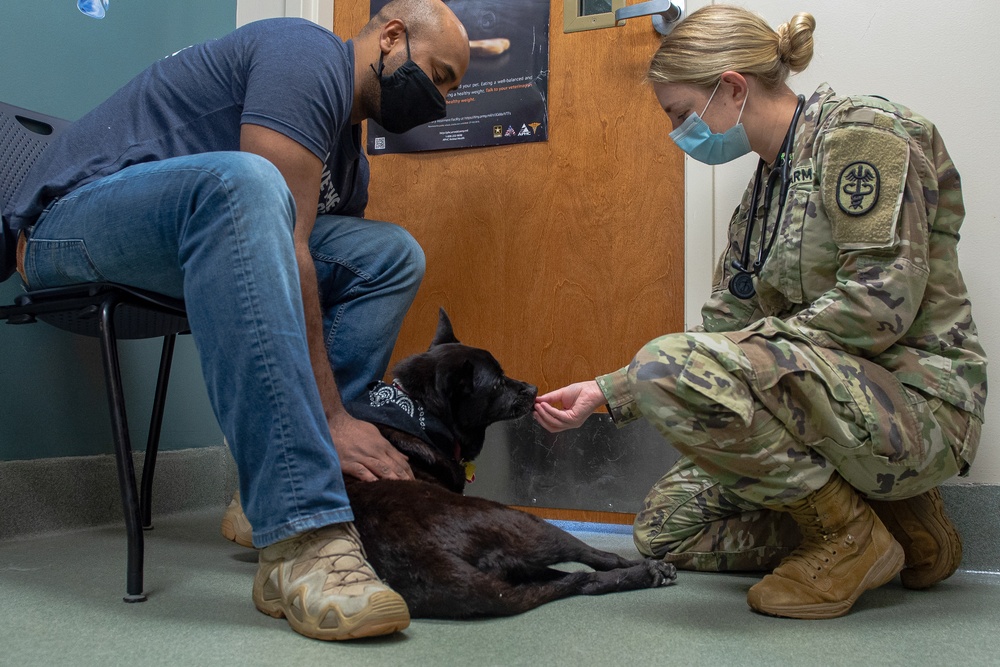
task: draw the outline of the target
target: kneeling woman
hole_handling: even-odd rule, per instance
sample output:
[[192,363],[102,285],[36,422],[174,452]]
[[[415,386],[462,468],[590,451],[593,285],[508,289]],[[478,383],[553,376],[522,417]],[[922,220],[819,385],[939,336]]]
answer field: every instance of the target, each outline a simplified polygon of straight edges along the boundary
[[986,358],[978,339],[955,248],[964,214],[959,175],[933,123],[902,106],[876,97],[841,97],[824,84],[807,99],[795,95],[785,83],[788,73],[804,70],[812,56],[813,16],[801,13],[775,31],[757,16],[741,8],[713,4],[693,13],[664,38],[647,75],[674,129],[670,137],[693,158],[715,165],[754,151],[761,159],[729,228],[730,243],[716,269],[713,294],[703,308],[703,324],[694,331],[663,336],[645,345],[626,368],[539,396],[534,417],[551,432],[576,427],[603,404],[619,426],[640,417],[651,421],[683,457],[653,488],[634,526],[640,551],[695,570],[774,570],[749,590],[748,603],[756,612],[796,618],[829,618],[844,615],[863,592],[888,582],[901,571],[904,586],[923,589],[953,574],[961,559],[961,541],[942,507],[938,484],[969,469],[978,444],[986,392]]

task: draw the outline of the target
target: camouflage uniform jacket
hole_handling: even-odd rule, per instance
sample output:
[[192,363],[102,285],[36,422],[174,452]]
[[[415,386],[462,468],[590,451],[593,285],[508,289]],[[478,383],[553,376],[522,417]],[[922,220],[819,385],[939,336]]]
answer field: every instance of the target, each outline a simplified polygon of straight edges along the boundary
[[[741,257],[753,179],[728,227],[730,244],[715,269],[713,293],[702,310],[704,332],[758,331],[861,356],[891,371],[900,382],[982,418],[987,391],[985,354],[979,342],[966,287],[959,269],[956,247],[964,214],[960,177],[933,123],[906,108],[874,97],[838,97],[824,83],[807,102],[794,137],[791,184],[774,245],[755,283],[757,295],[744,301],[727,292],[734,259]],[[624,369],[598,379],[617,424],[639,417],[628,395]],[[755,231],[750,257],[756,256],[759,231]],[[772,218],[779,202],[771,202]]]

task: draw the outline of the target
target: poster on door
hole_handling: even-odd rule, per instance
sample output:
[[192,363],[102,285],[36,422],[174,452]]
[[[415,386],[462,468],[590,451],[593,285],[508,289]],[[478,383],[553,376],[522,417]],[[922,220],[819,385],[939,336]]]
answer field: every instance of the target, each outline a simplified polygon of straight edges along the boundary
[[[550,0],[444,0],[466,27],[470,42],[470,65],[458,89],[447,95],[447,117],[400,134],[388,132],[374,121],[368,120],[367,151],[371,155],[490,146],[545,141],[548,135],[547,91],[548,76]],[[371,0],[371,16],[376,15],[390,0]]]

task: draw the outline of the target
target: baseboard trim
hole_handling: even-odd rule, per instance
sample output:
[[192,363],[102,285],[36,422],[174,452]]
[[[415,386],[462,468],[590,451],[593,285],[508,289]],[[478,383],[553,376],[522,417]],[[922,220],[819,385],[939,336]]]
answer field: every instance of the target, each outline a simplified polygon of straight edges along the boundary
[[[115,459],[110,455],[100,455],[0,462],[0,539],[12,539],[124,522]],[[152,498],[154,522],[157,516],[217,506],[223,508],[236,487],[235,465],[225,445],[181,450],[161,451],[157,457]],[[134,458],[137,474],[141,474],[143,452],[135,452]]]
[[[1000,573],[1000,524],[995,509],[1000,507],[1000,485],[952,483],[941,486],[942,496],[949,516],[955,524],[963,542],[963,556],[961,568],[965,570]],[[992,511],[985,508],[994,508]]]
[[[113,455],[0,462],[0,541],[123,523],[121,503]],[[217,507],[221,512],[237,486],[236,466],[226,446],[209,447],[161,452],[158,457],[153,496],[154,525],[158,516]],[[963,569],[1000,573],[1000,523],[993,514],[982,509],[1000,507],[1000,485],[952,483],[941,487],[945,504],[962,537],[964,545]],[[548,519],[599,524],[629,524],[633,515],[627,512],[604,512],[585,509],[536,507],[515,502],[510,504]],[[137,471],[141,471],[143,452],[137,452],[134,459]],[[499,502],[511,502],[498,497]]]

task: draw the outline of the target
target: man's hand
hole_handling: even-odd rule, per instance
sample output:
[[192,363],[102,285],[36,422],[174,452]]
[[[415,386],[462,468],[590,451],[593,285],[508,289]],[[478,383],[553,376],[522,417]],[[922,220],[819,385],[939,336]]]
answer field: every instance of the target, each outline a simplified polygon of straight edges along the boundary
[[376,427],[368,422],[357,420],[345,414],[330,422],[331,433],[340,462],[342,473],[364,481],[376,481],[380,479],[413,479],[413,475],[405,456],[384,439]]
[[548,431],[554,433],[578,427],[598,408],[605,404],[606,400],[595,380],[573,384],[538,397],[535,399],[534,414],[535,420]]

